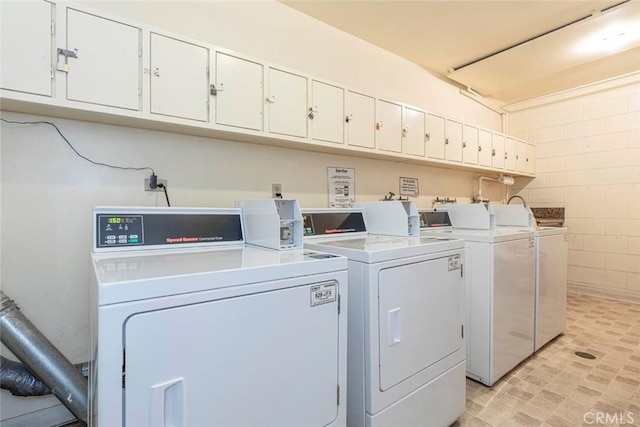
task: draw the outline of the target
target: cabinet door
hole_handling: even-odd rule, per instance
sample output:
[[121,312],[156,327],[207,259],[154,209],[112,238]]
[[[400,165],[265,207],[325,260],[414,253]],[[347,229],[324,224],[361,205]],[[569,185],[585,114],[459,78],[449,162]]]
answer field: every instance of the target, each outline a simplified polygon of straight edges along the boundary
[[516,143],[515,139],[509,137],[505,137],[504,142],[504,149],[505,169],[513,171],[516,169]]
[[273,68],[268,68],[269,94],[266,99],[266,103],[268,110],[268,131],[272,133],[307,138],[307,86],[308,82],[306,77],[301,76]]
[[431,114],[427,114],[427,157],[434,159],[445,159],[445,118]]
[[375,147],[375,98],[354,92],[348,90],[347,96],[346,133],[346,140],[348,145],[374,149]]
[[486,130],[480,129],[478,136],[478,164],[481,166],[492,167],[492,133]]
[[209,52],[207,48],[151,32],[150,46],[151,68],[151,83],[150,87],[151,95],[151,113],[195,120],[204,122],[208,121],[209,80],[208,75]]
[[402,111],[402,106],[390,102],[377,99],[376,108],[376,134],[377,148],[381,150],[395,152],[401,152],[402,148],[402,125],[401,121]]
[[526,168],[527,164],[526,160],[527,156],[527,143],[520,140],[515,140],[515,161],[516,163],[515,168],[517,172],[526,173]]
[[403,107],[403,124],[402,128],[403,144],[403,153],[413,155],[424,157],[425,155],[425,112],[415,109],[407,107]]
[[67,12],[67,49],[76,52],[78,58],[68,58],[67,89],[67,99],[77,101],[132,110],[140,110],[141,46],[141,29],[133,26],[100,17],[69,8]]
[[344,108],[344,90],[345,89],[314,80],[312,83],[311,105],[308,112],[310,126],[311,138],[315,140],[342,144],[344,140],[344,125],[345,121]]
[[494,133],[492,135],[492,162],[491,166],[500,169],[504,169],[505,165],[504,150],[504,136],[500,134]]
[[454,162],[462,162],[462,133],[463,125],[459,122],[447,119],[446,124],[445,153],[445,159]]
[[216,89],[215,102],[215,119],[217,124],[249,129],[259,131],[263,129],[263,68],[261,64],[222,52],[216,52],[216,74],[215,85]]
[[1,1],[0,6],[0,38],[2,42],[0,46],[0,88],[48,96],[52,96],[52,6],[49,2],[41,1]]
[[536,154],[535,145],[531,144],[527,144],[527,146],[526,153],[527,151],[526,160],[526,167],[525,171],[530,174],[535,174],[536,172]]
[[467,164],[478,165],[478,153],[479,144],[478,140],[479,136],[479,131],[476,127],[465,124],[463,128],[463,163]]

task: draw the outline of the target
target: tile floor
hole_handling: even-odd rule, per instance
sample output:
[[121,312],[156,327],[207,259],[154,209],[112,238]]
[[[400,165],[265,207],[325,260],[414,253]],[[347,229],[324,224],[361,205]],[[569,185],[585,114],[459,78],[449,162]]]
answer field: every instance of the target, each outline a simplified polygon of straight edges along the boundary
[[[575,294],[569,294],[568,299],[567,326],[565,334],[550,343],[491,387],[467,379],[467,405],[465,414],[455,423],[453,427],[498,426],[640,426],[640,305]],[[576,351],[587,352],[597,357],[591,361],[574,355]]]

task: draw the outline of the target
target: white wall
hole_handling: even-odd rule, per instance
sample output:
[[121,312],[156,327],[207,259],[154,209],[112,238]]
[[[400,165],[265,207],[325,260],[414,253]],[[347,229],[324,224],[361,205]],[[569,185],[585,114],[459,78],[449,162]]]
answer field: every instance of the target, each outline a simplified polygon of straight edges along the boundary
[[[0,124],[0,175],[1,286],[38,328],[74,363],[88,360],[89,322],[88,290],[90,274],[89,259],[91,244],[91,209],[97,205],[165,205],[163,194],[142,192],[143,181],[149,172],[121,171],[93,165],[77,157],[48,125],[23,126]],[[272,182],[282,183],[285,197],[296,197],[303,207],[327,206],[326,167],[331,166],[355,167],[357,200],[375,200],[390,191],[397,192],[399,176],[419,178],[421,197],[416,201],[420,207],[429,207],[434,196],[449,196],[464,201],[476,193],[479,174],[393,162],[323,154],[231,141],[220,140],[2,111],[2,117],[11,120],[52,120],[81,153],[96,160],[121,165],[154,167],[160,178],[168,179],[169,195],[174,206],[232,206],[236,199],[270,196]],[[410,103],[474,124],[499,130],[500,116],[459,94],[457,89],[438,80],[415,65],[300,14],[276,2],[138,2],[124,1],[93,3],[115,13],[352,86],[367,92]],[[0,409],[4,420],[57,403],[55,398],[13,398],[3,389]],[[504,187],[488,182],[482,193],[496,201],[504,199]],[[5,348],[2,355],[12,357]]]
[[533,206],[546,207],[565,207],[565,225],[569,227],[570,239],[568,281],[570,291],[640,302],[640,74],[564,93],[520,105],[519,111],[509,116],[510,131],[535,143],[537,152],[537,177],[519,193]]

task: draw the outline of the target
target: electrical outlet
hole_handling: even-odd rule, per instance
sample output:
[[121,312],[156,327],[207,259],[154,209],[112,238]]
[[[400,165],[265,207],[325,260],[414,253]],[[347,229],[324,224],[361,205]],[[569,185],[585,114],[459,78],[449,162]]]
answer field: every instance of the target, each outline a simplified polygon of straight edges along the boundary
[[[164,189],[160,187],[156,187],[155,189],[150,188],[149,183],[150,183],[150,179],[149,178],[145,178],[144,183],[144,190],[147,191],[159,191],[163,193]],[[157,179],[157,184],[163,184],[166,188],[167,184],[167,180],[165,179]]]
[[281,198],[282,196],[282,185],[280,184],[272,184],[272,197],[275,198]]

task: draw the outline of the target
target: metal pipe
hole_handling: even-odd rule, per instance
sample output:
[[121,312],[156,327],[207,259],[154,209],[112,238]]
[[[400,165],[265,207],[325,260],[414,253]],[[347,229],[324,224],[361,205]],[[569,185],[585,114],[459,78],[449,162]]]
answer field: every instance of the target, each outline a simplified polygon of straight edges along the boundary
[[80,421],[87,422],[88,406],[88,382],[77,369],[65,357],[20,311],[13,301],[0,290],[0,338],[3,344],[16,356],[39,378],[48,386],[51,391]]

